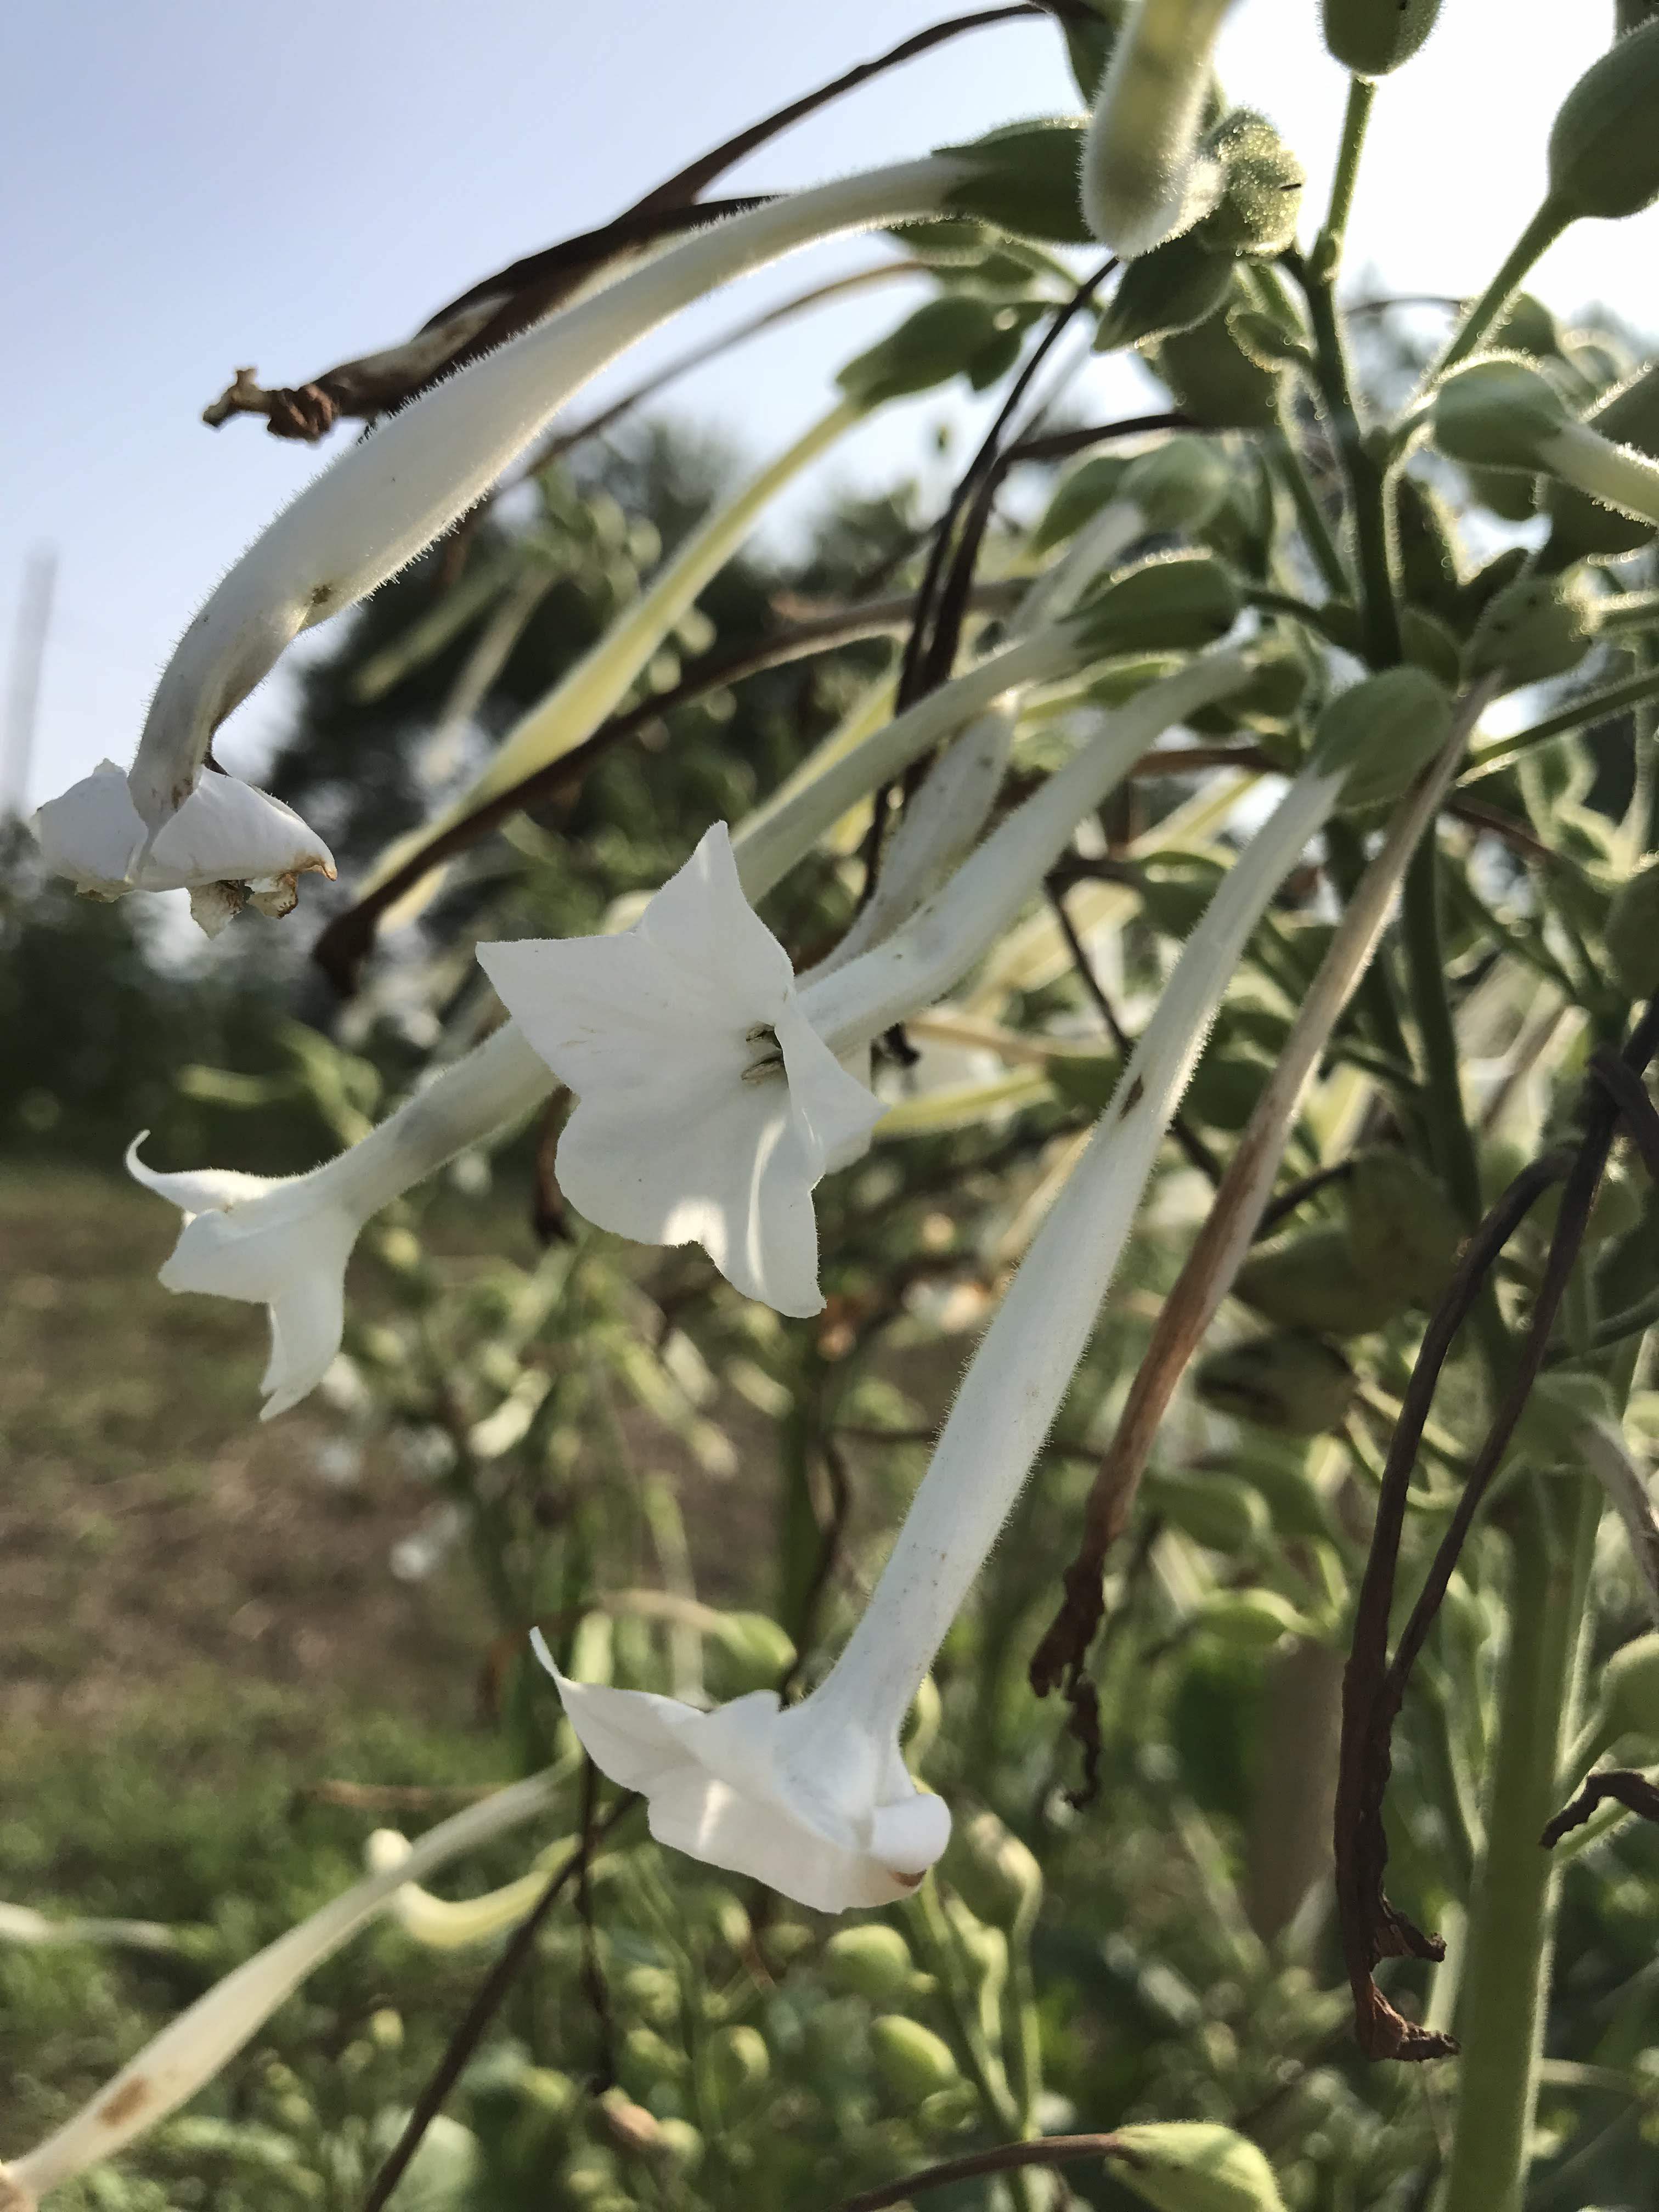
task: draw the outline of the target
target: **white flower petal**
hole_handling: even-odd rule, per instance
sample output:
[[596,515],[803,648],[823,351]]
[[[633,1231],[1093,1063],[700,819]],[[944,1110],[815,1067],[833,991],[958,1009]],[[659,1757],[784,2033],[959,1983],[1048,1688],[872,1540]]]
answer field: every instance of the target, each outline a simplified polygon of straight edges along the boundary
[[642,1242],[671,1244],[699,1242],[733,1287],[787,1315],[803,1318],[822,1310],[811,1175],[792,1119],[788,1086],[781,1074],[763,1082],[664,1081],[627,1096],[592,1093],[580,1101],[563,1131],[556,1160],[560,1185],[570,1204],[595,1224]]
[[156,832],[140,872],[143,888],[155,890],[251,883],[316,869],[332,879],[337,871],[328,848],[290,807],[240,779],[204,769],[191,795]]
[[753,910],[741,889],[726,823],[720,821],[710,827],[689,860],[652,899],[635,927],[638,934],[686,975],[721,979],[722,994],[749,1012],[749,1022],[771,1021],[793,987],[793,969],[786,951]]
[[138,1156],[138,1148],[150,1134],[146,1128],[133,1139],[125,1154],[126,1170],[139,1182],[179,1207],[187,1217],[205,1212],[220,1211],[278,1188],[282,1181],[231,1170],[211,1169],[190,1171],[163,1172],[152,1170]]
[[945,1802],[918,1790],[903,1768],[896,1747],[872,1760],[856,1741],[844,1761],[831,1755],[827,1767],[869,1774],[861,1802],[835,1802],[792,1772],[788,1756],[806,1735],[821,1743],[824,1723],[805,1705],[781,1712],[775,1692],[757,1692],[708,1714],[655,1694],[574,1683],[559,1674],[539,1636],[537,1652],[555,1679],[574,1729],[597,1765],[612,1779],[647,1796],[650,1830],[658,1841],[726,1870],[755,1876],[793,1900],[827,1912],[890,1904],[913,1893],[922,1874],[943,1853],[951,1828]]
[[628,1093],[641,1086],[661,1086],[706,1071],[723,1084],[737,1082],[755,1053],[745,1042],[746,1031],[767,1017],[724,992],[724,977],[689,978],[635,930],[612,936],[488,944],[477,946],[478,959],[509,1013],[548,1066],[581,1097],[603,1090]]
[[125,771],[106,759],[93,773],[38,809],[32,823],[49,870],[74,882],[79,890],[117,896],[133,888],[133,872],[147,836],[146,826],[132,799]]
[[887,1109],[865,1083],[850,1073],[824,1043],[793,996],[775,1024],[787,1075],[792,1116],[814,1184],[825,1172],[848,1165],[868,1150],[872,1129]]

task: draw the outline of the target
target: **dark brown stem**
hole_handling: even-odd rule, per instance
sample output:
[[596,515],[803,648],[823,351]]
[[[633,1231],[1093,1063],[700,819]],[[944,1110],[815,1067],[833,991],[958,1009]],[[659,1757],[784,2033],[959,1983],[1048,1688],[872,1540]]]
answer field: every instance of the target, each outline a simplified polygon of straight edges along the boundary
[[1137,2156],[1113,2133],[1052,2136],[1007,2144],[950,2160],[843,2202],[837,2212],[884,2212],[884,2208],[902,2204],[916,2194],[982,2175],[1011,2171],[1031,2166],[1053,2165],[1088,2158],[1117,2158],[1131,2166],[1139,2162]]

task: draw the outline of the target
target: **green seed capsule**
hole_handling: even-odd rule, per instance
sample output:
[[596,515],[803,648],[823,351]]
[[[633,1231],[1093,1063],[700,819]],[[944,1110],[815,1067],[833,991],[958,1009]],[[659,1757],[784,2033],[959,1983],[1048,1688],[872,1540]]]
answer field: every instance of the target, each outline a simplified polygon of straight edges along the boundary
[[1100,316],[1095,343],[1096,351],[1109,352],[1187,331],[1216,313],[1230,294],[1233,276],[1232,260],[1207,248],[1196,234],[1190,232],[1139,257],[1126,265],[1115,292]]
[[1237,1419],[1287,1435],[1315,1436],[1339,1425],[1351,1408],[1357,1384],[1352,1370],[1335,1348],[1312,1336],[1292,1332],[1283,1332],[1251,1340],[1207,1356],[1197,1370],[1194,1385],[1201,1401]]
[[1638,1638],[1615,1652],[1601,1668],[1600,1705],[1608,1742],[1626,1735],[1650,1741],[1659,1741],[1659,1633],[1650,1633]]
[[1641,212],[1659,199],[1659,133],[1652,125],[1659,104],[1659,21],[1624,36],[1594,63],[1569,93],[1553,126],[1548,144],[1549,199],[1565,218],[1620,219]]
[[1217,1592],[1206,1598],[1199,1612],[1199,1625],[1206,1635],[1237,1650],[1268,1650],[1287,1636],[1304,1632],[1307,1625],[1296,1610],[1280,1594],[1262,1588]]
[[1206,553],[1157,557],[1124,573],[1089,599],[1071,619],[1097,658],[1129,653],[1190,650],[1214,642],[1231,631],[1243,607],[1237,583],[1222,563]]
[[943,212],[990,221],[1016,236],[1061,244],[1090,245],[1095,240],[1081,214],[1078,183],[1084,134],[1083,121],[1073,118],[1049,118],[995,130],[969,144],[942,146],[937,153],[962,157],[971,164],[970,173],[947,191]]
[[[1544,504],[1552,523],[1552,534],[1545,556],[1547,565],[1562,568],[1583,558],[1613,558],[1639,550],[1654,538],[1653,525],[1604,506],[1571,486],[1553,480],[1546,487]],[[1605,395],[1585,417],[1585,426],[1616,444],[1630,447],[1650,457],[1659,457],[1659,362],[1652,363]]]
[[1229,495],[1232,471],[1213,441],[1178,434],[1133,459],[1124,474],[1118,495],[1137,506],[1150,533],[1198,532],[1215,515]]
[[836,1988],[875,2002],[892,2002],[908,1990],[917,1970],[902,1933],[884,1923],[871,1922],[838,1931],[824,1948],[825,1972]]
[[1429,37],[1439,14],[1440,0],[1322,0],[1322,23],[1326,46],[1334,58],[1352,73],[1372,79],[1386,75],[1412,58]]
[[728,2119],[748,2109],[763,2091],[770,2075],[770,2057],[765,2041],[757,2030],[745,2024],[721,2028],[708,2040],[706,2058],[709,2083],[718,2111]]
[[1521,356],[1490,356],[1456,371],[1441,386],[1433,403],[1433,435],[1436,446],[1453,458],[1474,465],[1537,473],[1542,465],[1540,452],[1572,419],[1559,393],[1536,366]]
[[848,362],[838,374],[836,383],[850,399],[872,407],[896,398],[933,388],[962,374],[978,389],[992,378],[979,375],[977,363],[994,363],[994,375],[1003,373],[1009,339],[1018,351],[1020,331],[1003,321],[1004,312],[984,301],[957,293],[927,301],[879,343]]
[[878,2071],[895,2100],[905,2106],[918,2105],[926,2097],[953,2087],[960,2075],[951,2051],[940,2037],[913,2020],[894,2014],[878,2018],[870,2027],[870,2045]]
[[[1276,428],[1281,371],[1266,369],[1241,348],[1224,311],[1188,330],[1164,339],[1151,357],[1155,371],[1188,418],[1202,428],[1256,430]],[[1255,307],[1255,301],[1236,290],[1233,296],[1240,306]]]
[[1036,1855],[988,1809],[957,1826],[942,1866],[946,1879],[974,1914],[991,1928],[1021,1932],[1030,1929],[1041,1905],[1044,1880]]
[[1499,591],[1484,610],[1466,649],[1465,664],[1471,678],[1501,672],[1505,690],[1547,680],[1567,672],[1583,659],[1596,634],[1595,598],[1582,577],[1555,574],[1523,578]]
[[1333,1227],[1304,1231],[1261,1249],[1242,1267],[1234,1285],[1235,1294],[1266,1318],[1285,1327],[1343,1338],[1364,1334],[1383,1327],[1404,1313],[1412,1303],[1410,1297],[1357,1260],[1347,1230]]
[[1659,860],[1653,861],[1630,878],[1615,895],[1606,924],[1604,939],[1609,966],[1621,991],[1632,1000],[1644,1000],[1659,989]]
[[1357,1263],[1372,1277],[1384,1282],[1409,1305],[1429,1305],[1439,1297],[1453,1273],[1462,1232],[1442,1185],[1407,1152],[1396,1149],[1368,1152],[1357,1160],[1343,1189],[1348,1237]]
[[1219,199],[1195,231],[1202,245],[1216,253],[1269,261],[1294,244],[1307,174],[1299,159],[1266,117],[1249,109],[1234,110],[1210,135],[1206,144],[1206,155],[1220,166],[1224,179]]
[[1234,1557],[1251,1551],[1265,1540],[1271,1530],[1271,1517],[1264,1501],[1251,1486],[1228,1474],[1172,1469],[1149,1473],[1144,1486],[1148,1510],[1207,1549]]
[[1390,803],[1402,793],[1448,742],[1452,725],[1452,702],[1437,680],[1416,667],[1401,666],[1366,679],[1332,700],[1321,716],[1315,733],[1313,760],[1331,773],[1346,771],[1340,803],[1345,808],[1356,809]]

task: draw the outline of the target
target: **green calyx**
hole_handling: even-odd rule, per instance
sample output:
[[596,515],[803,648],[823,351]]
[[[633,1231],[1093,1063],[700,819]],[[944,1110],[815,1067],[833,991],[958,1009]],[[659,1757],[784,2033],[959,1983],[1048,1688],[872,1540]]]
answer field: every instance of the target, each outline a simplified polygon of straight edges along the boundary
[[1241,108],[1229,114],[1208,137],[1205,151],[1221,170],[1224,183],[1216,205],[1197,226],[1194,235],[1212,252],[1269,260],[1294,244],[1306,175],[1302,161],[1269,120],[1255,111]]
[[1045,118],[997,130],[969,144],[940,146],[936,152],[970,163],[970,173],[948,188],[941,212],[988,220],[1017,236],[1059,244],[1089,245],[1096,243],[1081,215],[1078,181],[1085,125],[1084,118]]
[[1212,555],[1196,554],[1157,557],[1124,573],[1085,602],[1068,620],[1090,658],[1103,658],[1130,653],[1190,650],[1217,641],[1234,627],[1243,604],[1237,584],[1228,569]]
[[1249,1424],[1286,1435],[1312,1437],[1340,1425],[1351,1408],[1358,1382],[1352,1370],[1336,1347],[1312,1334],[1286,1330],[1252,1339],[1208,1355],[1196,1370],[1195,1389],[1202,1403]]
[[1149,532],[1162,533],[1199,531],[1218,512],[1231,489],[1231,471],[1213,441],[1200,437],[1177,434],[1133,459],[1125,471],[1116,495],[1137,506]]
[[1322,713],[1315,733],[1312,762],[1324,772],[1344,775],[1340,805],[1347,810],[1389,804],[1400,796],[1445,745],[1452,729],[1453,703],[1444,686],[1422,669],[1404,665],[1366,679],[1332,700]]
[[949,294],[926,302],[882,340],[844,365],[836,381],[850,399],[869,407],[937,386],[960,374],[978,391],[1001,378],[1018,354],[1026,318],[1006,307],[962,294]]
[[1573,419],[1564,399],[1535,364],[1521,356],[1493,354],[1472,362],[1449,377],[1435,395],[1431,434],[1439,450],[1468,465],[1537,473],[1540,467],[1540,449]]
[[1044,513],[1027,540],[1030,553],[1042,553],[1068,540],[1116,497],[1130,462],[1122,455],[1109,453],[1092,456],[1072,469],[1057,484]]
[[1327,47],[1335,59],[1356,75],[1373,78],[1385,76],[1413,58],[1428,39],[1438,17],[1442,0],[1322,0],[1322,27]]
[[[1654,534],[1652,524],[1617,512],[1571,486],[1553,480],[1545,489],[1544,507],[1551,520],[1552,533],[1544,558],[1549,567],[1564,567],[1580,558],[1616,558],[1649,544]],[[1615,444],[1630,447],[1650,458],[1659,456],[1659,362],[1653,362],[1605,394],[1584,417],[1584,426]]]
[[[1267,368],[1243,349],[1230,326],[1230,308],[1224,309],[1190,329],[1164,337],[1152,357],[1152,365],[1185,414],[1195,423],[1208,429],[1274,430],[1279,422],[1279,397],[1282,370]],[[1237,286],[1228,299],[1240,307],[1255,307],[1255,299]]]
[[1659,199],[1659,133],[1652,125],[1659,104],[1659,21],[1652,21],[1620,39],[1592,64],[1569,93],[1556,118],[1548,143],[1549,200],[1564,218],[1620,219],[1641,212]]
[[1206,248],[1196,234],[1190,231],[1135,258],[1124,267],[1115,291],[1099,319],[1094,349],[1104,352],[1151,342],[1191,328],[1215,314],[1230,295],[1233,267],[1229,258]]
[[1523,577],[1498,592],[1484,608],[1465,652],[1465,666],[1471,678],[1502,672],[1505,690],[1547,680],[1567,672],[1582,660],[1596,635],[1596,599],[1583,577],[1555,574]]

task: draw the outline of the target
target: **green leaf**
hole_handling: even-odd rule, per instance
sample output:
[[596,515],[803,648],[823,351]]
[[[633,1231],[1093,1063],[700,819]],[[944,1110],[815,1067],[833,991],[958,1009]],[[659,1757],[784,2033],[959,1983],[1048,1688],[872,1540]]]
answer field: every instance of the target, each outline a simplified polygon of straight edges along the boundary
[[1207,2123],[1175,2122],[1126,2127],[1115,2132],[1122,2150],[1121,2178],[1133,2192],[1162,2212],[1285,2212],[1284,2203],[1267,2160],[1257,2147],[1226,2127]]

